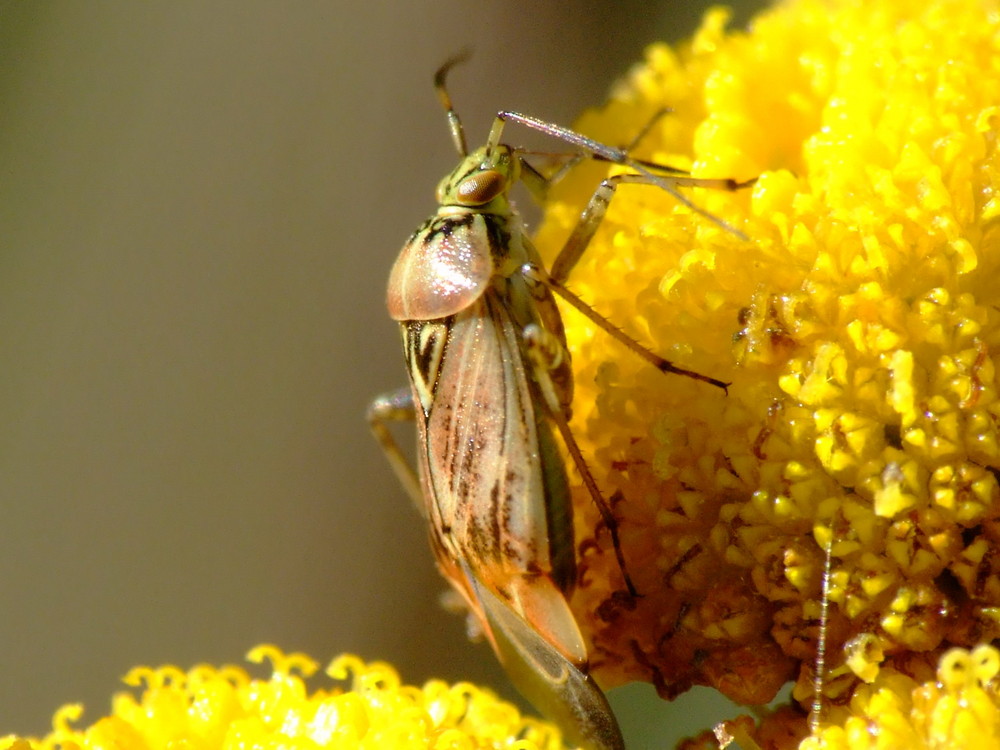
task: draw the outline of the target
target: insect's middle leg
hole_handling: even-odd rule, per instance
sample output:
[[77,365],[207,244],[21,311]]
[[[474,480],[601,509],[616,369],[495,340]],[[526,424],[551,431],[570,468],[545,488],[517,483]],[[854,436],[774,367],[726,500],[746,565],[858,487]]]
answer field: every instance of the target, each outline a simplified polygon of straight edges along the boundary
[[627,334],[595,310],[577,295],[568,289],[563,283],[540,267],[532,264],[527,264],[520,270],[530,285],[544,285],[558,295],[613,338],[649,362],[661,372],[681,375],[710,384],[726,391],[729,383],[677,365],[655,353]]
[[570,429],[565,412],[549,373],[557,367],[567,355],[558,338],[537,324],[529,324],[523,331],[525,346],[533,367],[534,377],[544,400],[547,413],[555,424],[571,457],[611,536],[614,552],[627,589],[632,596],[639,596],[627,569],[619,538],[618,523],[596,482]]

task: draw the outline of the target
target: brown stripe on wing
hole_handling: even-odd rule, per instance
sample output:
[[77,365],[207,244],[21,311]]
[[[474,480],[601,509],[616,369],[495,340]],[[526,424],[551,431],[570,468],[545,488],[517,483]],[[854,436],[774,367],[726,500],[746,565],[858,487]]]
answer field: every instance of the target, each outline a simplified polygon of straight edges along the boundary
[[550,570],[545,488],[540,465],[534,401],[520,345],[520,334],[505,306],[493,290],[488,290],[472,307],[453,317],[432,407],[425,426],[427,482],[432,496],[430,514],[443,526],[451,529],[450,545],[453,555],[468,560],[474,566],[499,566],[513,572]]

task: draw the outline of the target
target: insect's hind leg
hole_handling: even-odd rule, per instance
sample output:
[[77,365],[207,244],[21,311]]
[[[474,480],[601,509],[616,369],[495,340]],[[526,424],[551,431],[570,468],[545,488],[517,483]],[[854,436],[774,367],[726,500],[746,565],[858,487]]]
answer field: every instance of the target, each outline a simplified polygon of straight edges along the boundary
[[420,481],[416,471],[407,459],[388,427],[388,422],[415,421],[415,408],[412,393],[409,388],[402,388],[379,396],[370,403],[367,412],[367,421],[399,481],[418,508],[423,512],[424,501]]
[[594,478],[573,435],[549,374],[562,360],[566,355],[561,344],[556,337],[537,324],[531,324],[524,329],[523,335],[528,355],[532,362],[536,382],[541,392],[549,416],[555,424],[588,492],[593,500],[611,537],[616,559],[623,576],[624,582],[630,595],[640,596],[629,574],[624,558],[618,532],[618,523]]

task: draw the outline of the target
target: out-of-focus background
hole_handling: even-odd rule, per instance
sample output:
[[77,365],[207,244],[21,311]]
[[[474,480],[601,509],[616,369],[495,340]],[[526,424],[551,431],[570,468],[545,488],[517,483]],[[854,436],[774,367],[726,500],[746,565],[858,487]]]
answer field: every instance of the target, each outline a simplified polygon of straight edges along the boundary
[[[652,41],[690,35],[708,2],[582,1],[295,2],[12,2],[0,2],[0,675],[0,733],[45,733],[53,710],[64,702],[86,703],[85,721],[102,715],[125,670],[136,664],[241,662],[248,647],[266,641],[325,660],[344,650],[396,663],[407,681],[472,679],[512,694],[486,645],[468,643],[462,619],[442,611],[437,597],[446,587],[434,569],[421,520],[394,480],[362,417],[371,397],[405,383],[397,332],[383,310],[386,274],[404,239],[433,208],[433,188],[456,159],[431,83],[432,72],[450,55],[468,46],[475,54],[451,79],[452,93],[473,145],[484,139],[496,109],[514,109],[564,124],[594,104]],[[660,747],[727,714],[658,701],[646,685],[611,693],[633,748]]]

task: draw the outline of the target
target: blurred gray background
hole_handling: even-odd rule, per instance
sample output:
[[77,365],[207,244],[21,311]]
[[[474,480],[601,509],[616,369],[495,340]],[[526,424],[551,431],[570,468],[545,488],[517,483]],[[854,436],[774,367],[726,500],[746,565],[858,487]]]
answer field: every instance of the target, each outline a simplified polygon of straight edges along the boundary
[[[266,641],[325,660],[344,650],[396,663],[407,681],[472,679],[511,694],[487,646],[468,643],[462,619],[441,611],[437,597],[446,587],[434,569],[421,520],[392,477],[362,418],[369,398],[406,382],[396,330],[383,308],[386,274],[404,239],[433,208],[433,188],[456,158],[430,81],[436,67],[466,45],[475,56],[452,76],[452,93],[472,145],[483,140],[497,108],[515,109],[563,124],[594,104],[652,41],[690,35],[708,2],[441,1],[437,2],[111,2],[87,2],[0,2],[0,676],[0,733],[44,733],[54,708],[65,702],[85,702],[85,722],[103,715],[124,671],[135,664],[241,662],[248,647]],[[700,719],[691,704],[663,704],[641,686],[612,693],[633,748],[669,746],[673,739],[721,717],[717,707]]]

